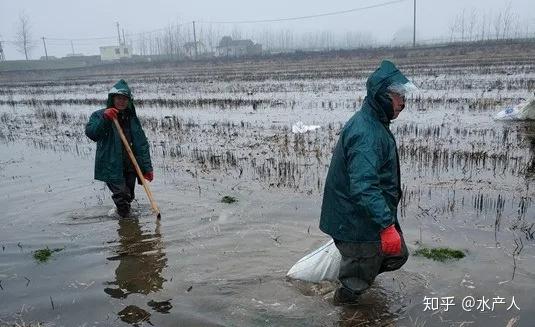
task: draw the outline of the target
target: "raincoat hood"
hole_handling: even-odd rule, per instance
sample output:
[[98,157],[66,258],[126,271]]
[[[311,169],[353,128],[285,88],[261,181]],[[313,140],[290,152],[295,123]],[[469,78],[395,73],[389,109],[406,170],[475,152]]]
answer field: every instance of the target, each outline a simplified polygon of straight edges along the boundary
[[128,105],[126,112],[130,113],[131,114],[135,114],[135,109],[133,103],[133,99],[132,95],[131,90],[126,82],[122,79],[121,79],[109,90],[108,95],[107,104],[107,108],[114,107],[113,99],[113,95],[120,94],[128,97],[129,98]]
[[366,101],[373,107],[382,122],[388,122],[392,119],[393,113],[393,108],[383,99],[388,99],[386,95],[388,87],[395,85],[403,86],[404,85],[412,84],[396,67],[391,61],[383,60],[376,71],[370,75],[366,83],[367,93]]

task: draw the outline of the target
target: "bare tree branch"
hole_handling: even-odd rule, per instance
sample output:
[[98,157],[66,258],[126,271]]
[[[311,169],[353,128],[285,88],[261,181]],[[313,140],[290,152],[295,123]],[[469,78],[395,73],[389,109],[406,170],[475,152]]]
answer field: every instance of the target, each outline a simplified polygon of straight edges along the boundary
[[20,13],[19,18],[17,24],[15,40],[15,45],[18,52],[25,55],[26,60],[30,60],[29,59],[32,49],[35,47],[33,39],[32,41],[31,28],[29,18],[24,11]]

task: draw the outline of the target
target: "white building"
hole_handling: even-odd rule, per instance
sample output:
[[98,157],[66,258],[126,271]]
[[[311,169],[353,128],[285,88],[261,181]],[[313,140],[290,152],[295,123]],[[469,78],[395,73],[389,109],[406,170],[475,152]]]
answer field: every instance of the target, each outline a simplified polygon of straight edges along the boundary
[[125,45],[120,45],[122,46],[106,46],[100,47],[100,52],[101,60],[104,61],[110,61],[119,60],[125,58],[131,58],[132,54],[132,49],[129,47]]

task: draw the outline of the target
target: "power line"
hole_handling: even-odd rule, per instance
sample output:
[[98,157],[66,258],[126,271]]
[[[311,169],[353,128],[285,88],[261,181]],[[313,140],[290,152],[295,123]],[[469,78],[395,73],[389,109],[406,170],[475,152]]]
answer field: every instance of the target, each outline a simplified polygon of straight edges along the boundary
[[[373,5],[365,6],[346,10],[323,13],[311,15],[271,19],[253,20],[231,21],[195,21],[199,23],[218,24],[246,24],[259,23],[276,22],[300,20],[322,17],[340,15],[376,8],[387,6],[407,1],[408,0],[394,0]],[[48,41],[83,41],[112,40],[116,40],[118,36],[100,36],[102,37],[68,38],[45,37]],[[156,33],[168,30],[168,27],[128,34],[129,37]],[[186,25],[186,23],[181,23],[170,26],[174,28]],[[18,41],[5,40],[4,43],[15,43]]]
[[111,36],[109,37],[99,37],[81,38],[55,38],[47,37],[48,40],[63,41],[75,41],[94,40],[101,40],[112,39],[116,39],[116,36]]
[[[366,6],[345,10],[309,15],[292,17],[268,19],[256,20],[226,21],[195,21],[199,23],[210,24],[246,24],[261,23],[276,22],[289,21],[302,20],[323,17],[341,15],[376,8],[388,6],[406,1],[408,0],[394,0]],[[117,36],[103,36],[101,37],[69,38],[64,38],[46,37],[46,41],[52,41],[52,45],[60,45],[58,44],[53,44],[54,41],[59,42],[63,41],[66,43],[76,41],[78,45],[80,42],[84,42],[104,40],[115,40]],[[176,28],[190,23],[180,23],[163,28],[128,34],[129,38],[136,36],[138,36],[166,31],[170,28]],[[7,43],[15,44],[19,41],[9,40],[5,40],[2,42]]]
[[[47,37],[47,40],[64,41],[80,41],[101,40],[112,40],[112,39],[116,40],[118,36],[107,36],[105,37],[99,37],[77,38],[55,38]],[[164,31],[168,29],[167,27],[165,28],[161,28],[153,30],[140,32],[136,33],[129,33],[128,35],[129,37],[148,34],[151,34]],[[180,24],[177,24],[170,26],[174,28],[185,25],[187,24],[182,23]]]
[[202,23],[225,24],[243,24],[260,23],[275,22],[288,21],[308,19],[328,16],[332,16],[345,14],[375,8],[387,6],[397,3],[405,2],[407,0],[395,0],[377,4],[346,10],[331,12],[324,13],[312,15],[300,16],[283,18],[279,18],[258,20],[227,21],[201,21]]

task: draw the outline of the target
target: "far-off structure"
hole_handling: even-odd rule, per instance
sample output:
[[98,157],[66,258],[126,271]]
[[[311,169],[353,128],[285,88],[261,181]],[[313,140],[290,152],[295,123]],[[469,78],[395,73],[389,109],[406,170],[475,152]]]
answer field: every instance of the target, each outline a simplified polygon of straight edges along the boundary
[[100,50],[101,61],[115,61],[132,57],[132,49],[126,45],[122,44],[123,45],[115,46],[103,46],[99,48]]
[[100,53],[101,61],[118,61],[122,59],[127,59],[132,57],[132,48],[126,44],[126,40],[124,36],[124,28],[123,31],[123,37],[121,38],[119,23],[117,22],[118,45],[110,46],[105,46],[99,47]]
[[229,36],[224,36],[220,41],[217,50],[217,55],[221,57],[234,57],[251,56],[258,55],[262,54],[262,45],[257,43],[255,44],[252,40],[248,39],[244,40],[234,40]]

